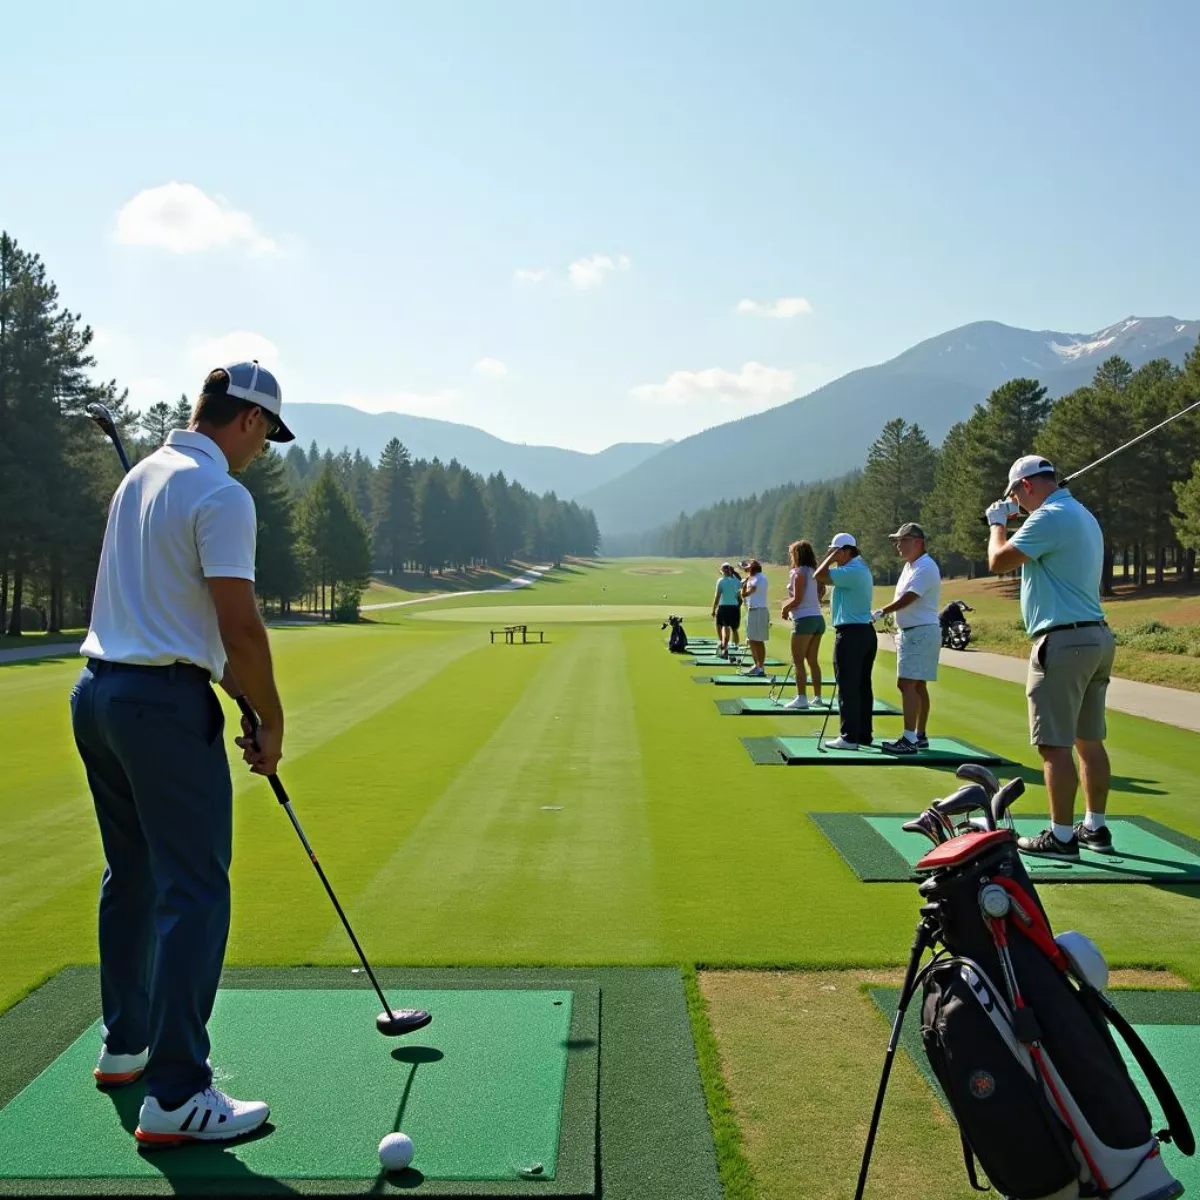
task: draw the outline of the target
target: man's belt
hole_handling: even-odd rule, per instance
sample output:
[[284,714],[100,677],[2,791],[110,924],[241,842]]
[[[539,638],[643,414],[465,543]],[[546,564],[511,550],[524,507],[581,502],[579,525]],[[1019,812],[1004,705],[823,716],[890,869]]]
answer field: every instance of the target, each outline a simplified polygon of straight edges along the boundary
[[1036,636],[1042,636],[1053,632],[1094,627],[1106,626],[1107,622],[1103,620],[1085,621],[1055,625],[1040,631]]

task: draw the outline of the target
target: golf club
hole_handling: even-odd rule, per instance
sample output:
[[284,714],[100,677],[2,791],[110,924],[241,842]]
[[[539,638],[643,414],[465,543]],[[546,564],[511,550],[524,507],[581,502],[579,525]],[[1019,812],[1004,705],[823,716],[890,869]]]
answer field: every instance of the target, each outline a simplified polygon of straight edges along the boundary
[[838,694],[838,679],[836,670],[835,669],[833,692],[830,698],[828,707],[824,716],[820,733],[817,740],[817,749],[819,753],[826,753],[823,742],[829,718],[834,708]]
[[782,702],[782,697],[786,689],[794,664],[790,664],[788,667],[779,689],[778,697],[775,693],[775,682],[773,681],[768,694],[768,699],[773,703],[777,705]]
[[1015,833],[1015,827],[1009,809],[1011,805],[1024,791],[1024,780],[1018,776],[1005,784],[991,799],[991,812],[993,827],[998,828],[1003,820]]
[[1113,450],[1062,479],[1059,486],[1065,486],[1078,477],[1100,465],[1127,449],[1138,443],[1169,424],[1200,406],[1200,401],[1196,401]]
[[[335,894],[291,806],[290,801],[278,777],[274,774],[267,777],[277,799],[284,808],[325,888],[334,906],[384,1009],[376,1019],[377,1030],[386,1037],[398,1037],[422,1028],[431,1022],[432,1016],[425,1010],[396,1010],[391,1008]],[[111,440],[128,474],[129,464],[111,413],[105,406],[97,403],[88,406],[88,413]],[[256,714],[245,697],[238,697],[237,704],[249,727],[250,735],[254,739],[259,722]]]
[[962,763],[957,769],[955,773],[958,778],[982,785],[990,797],[994,796],[1000,790],[1000,785],[996,776],[986,767],[981,764],[973,763]]
[[[388,1037],[402,1036],[429,1025],[433,1017],[426,1011],[417,1009],[393,1009],[388,1002],[357,938],[294,812],[284,787],[276,774],[270,774],[267,779],[278,801],[287,814],[335,909],[384,1008],[375,1021],[380,1033]],[[257,749],[256,732],[259,724],[257,716],[245,697],[237,697],[237,704],[249,727],[251,737]]]
[[995,829],[992,813],[990,799],[984,787],[976,782],[964,786],[951,795],[934,803],[932,807],[937,813],[945,817],[952,817],[974,811],[978,809],[984,813],[989,832]]
[[918,817],[903,824],[902,829],[907,832],[914,833],[919,833],[928,838],[935,846],[947,841],[949,836],[944,825],[939,817],[931,810],[927,810]]
[[130,464],[112,413],[103,403],[93,402],[86,406],[87,415],[94,421],[111,441],[127,474],[130,469]]

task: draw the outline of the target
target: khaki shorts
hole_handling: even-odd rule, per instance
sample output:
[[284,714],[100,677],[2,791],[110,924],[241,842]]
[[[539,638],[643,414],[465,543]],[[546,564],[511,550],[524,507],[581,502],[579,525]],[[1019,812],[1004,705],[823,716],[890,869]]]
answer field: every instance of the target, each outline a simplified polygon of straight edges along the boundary
[[1106,737],[1105,700],[1115,654],[1115,642],[1109,627],[1103,626],[1059,630],[1037,637],[1031,650],[1027,680],[1027,691],[1031,744],[1040,746],[1071,747],[1077,739],[1100,741]]
[[765,642],[768,640],[770,623],[768,609],[763,606],[747,609],[746,636],[747,641]]

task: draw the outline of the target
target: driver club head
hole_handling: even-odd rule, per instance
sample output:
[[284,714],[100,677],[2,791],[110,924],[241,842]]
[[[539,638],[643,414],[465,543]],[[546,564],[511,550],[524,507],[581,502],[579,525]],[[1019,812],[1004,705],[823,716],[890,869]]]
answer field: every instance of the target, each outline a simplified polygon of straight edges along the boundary
[[945,827],[940,818],[931,810],[927,810],[918,817],[902,825],[902,829],[907,832],[920,833],[929,839],[935,846],[947,841],[949,836]]
[[428,1011],[417,1009],[392,1009],[377,1015],[376,1022],[378,1031],[385,1037],[400,1037],[425,1027],[431,1023],[432,1017]]
[[1024,793],[1024,780],[1020,777],[1016,777],[1005,784],[991,799],[990,810],[994,826],[999,827],[1002,821],[1006,822],[1009,828],[1015,828],[1010,811],[1011,804]]
[[994,828],[990,799],[984,787],[976,782],[964,786],[948,797],[935,801],[932,807],[942,817],[949,818],[977,810],[981,810],[987,819],[990,828]]
[[86,405],[86,411],[89,417],[110,437],[114,436],[116,429],[115,421],[111,412],[103,403],[93,402]]
[[979,784],[986,790],[989,797],[994,796],[998,791],[1001,785],[993,772],[981,764],[973,763],[964,763],[959,765],[955,773],[958,778]]

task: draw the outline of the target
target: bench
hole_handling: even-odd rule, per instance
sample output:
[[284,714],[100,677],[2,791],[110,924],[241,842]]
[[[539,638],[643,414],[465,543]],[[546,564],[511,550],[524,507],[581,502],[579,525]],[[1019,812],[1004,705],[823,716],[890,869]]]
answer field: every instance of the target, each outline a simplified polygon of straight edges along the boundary
[[490,631],[490,640],[494,645],[497,635],[503,635],[505,644],[515,644],[518,633],[522,644],[527,644],[535,634],[539,643],[544,643],[544,630],[531,630],[524,624],[506,626],[502,629],[494,629]]

